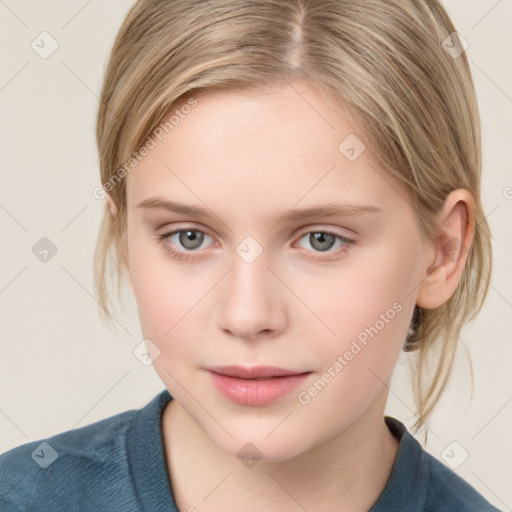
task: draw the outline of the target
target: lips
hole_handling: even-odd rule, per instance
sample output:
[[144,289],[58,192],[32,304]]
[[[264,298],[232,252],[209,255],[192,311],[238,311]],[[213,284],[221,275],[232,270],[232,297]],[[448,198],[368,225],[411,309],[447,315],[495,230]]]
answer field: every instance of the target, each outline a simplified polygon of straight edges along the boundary
[[262,406],[270,404],[283,397],[300,385],[311,372],[303,372],[273,367],[261,366],[251,367],[229,366],[208,368],[208,372],[214,386],[223,396],[240,405],[255,406]]
[[230,377],[235,377],[243,379],[266,379],[276,377],[281,377],[293,375],[298,375],[306,372],[283,369],[282,368],[265,366],[246,367],[236,366],[221,366],[217,367],[208,368],[212,372]]

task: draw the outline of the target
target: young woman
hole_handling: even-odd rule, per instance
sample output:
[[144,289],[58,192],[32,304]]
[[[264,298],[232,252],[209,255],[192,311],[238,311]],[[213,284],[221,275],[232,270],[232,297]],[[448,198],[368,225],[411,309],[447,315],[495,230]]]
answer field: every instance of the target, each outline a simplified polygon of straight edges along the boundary
[[102,186],[107,205],[96,251],[97,291],[102,306],[108,311],[107,281],[109,257],[132,285],[147,349],[140,355],[152,362],[166,389],[141,410],[122,413],[91,425],[11,450],[0,458],[4,476],[2,510],[231,511],[477,511],[496,510],[466,482],[425,451],[399,420],[384,415],[392,373],[402,350],[414,352],[418,426],[423,425],[445,387],[461,327],[478,313],[485,297],[491,265],[490,235],[480,200],[481,151],[478,110],[467,60],[449,16],[437,1],[361,0],[212,0],[208,2],[138,0],[128,14],[113,46],[102,90],[97,127]]

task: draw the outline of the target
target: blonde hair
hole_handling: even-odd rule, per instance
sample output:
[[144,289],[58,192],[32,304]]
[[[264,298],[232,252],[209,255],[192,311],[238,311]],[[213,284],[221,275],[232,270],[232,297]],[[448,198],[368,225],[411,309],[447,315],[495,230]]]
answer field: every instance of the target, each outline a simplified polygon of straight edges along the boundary
[[492,268],[490,231],[481,205],[481,134],[475,91],[466,55],[450,18],[440,3],[434,0],[211,0],[207,2],[138,0],[129,11],[116,37],[105,73],[97,120],[97,139],[102,183],[120,208],[114,223],[106,211],[101,225],[95,253],[95,286],[103,318],[110,321],[107,277],[117,274],[117,295],[126,258],[126,205],[125,182],[118,171],[130,156],[149,141],[150,135],[175,103],[200,91],[252,88],[258,91],[287,81],[304,80],[316,87],[328,100],[345,107],[381,166],[407,186],[423,239],[432,242],[439,232],[434,220],[450,191],[460,188],[470,190],[476,201],[476,228],[462,277],[454,294],[443,306],[430,310],[416,308],[410,332],[404,345],[405,351],[417,351],[414,380],[418,428],[429,415],[447,384],[462,327],[479,313],[487,293]]

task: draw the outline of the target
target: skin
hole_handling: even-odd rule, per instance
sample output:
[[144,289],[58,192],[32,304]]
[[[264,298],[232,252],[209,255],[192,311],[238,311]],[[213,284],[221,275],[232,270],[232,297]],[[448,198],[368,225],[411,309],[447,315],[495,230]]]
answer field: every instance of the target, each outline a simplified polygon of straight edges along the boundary
[[[342,108],[331,106],[308,83],[295,83],[264,92],[223,91],[194,94],[199,104],[127,175],[127,265],[144,335],[161,350],[153,365],[174,399],[163,412],[162,432],[169,474],[179,510],[267,510],[366,511],[376,502],[390,475],[399,445],[383,421],[389,385],[416,304],[427,309],[440,306],[453,294],[464,268],[467,251],[446,252],[446,240],[456,239],[469,248],[473,236],[475,204],[469,191],[461,189],[451,192],[437,218],[444,234],[433,244],[423,244],[407,192],[377,165],[368,148],[352,163],[337,148],[350,133],[365,141],[350,123]],[[259,407],[240,406],[228,400],[213,387],[205,367],[227,364],[253,366],[258,364],[312,372],[302,386],[271,405]],[[311,387],[365,328],[374,324],[395,302],[402,308],[308,404],[298,402],[298,393]],[[377,206],[381,211],[354,216],[317,217],[291,222],[277,221],[290,208],[303,208],[326,203],[354,203]],[[173,229],[202,229],[208,234],[189,260],[175,260],[155,237]],[[211,209],[210,218],[198,220],[185,214],[136,206],[154,196]],[[235,249],[248,235],[254,238],[263,251],[251,264],[241,258]],[[308,235],[325,229],[355,240],[350,246],[335,238],[325,251]],[[257,447],[262,456],[253,467],[246,467],[236,454],[248,441]],[[168,245],[187,253],[177,234],[167,239]],[[106,203],[113,218],[119,212],[109,196]]]

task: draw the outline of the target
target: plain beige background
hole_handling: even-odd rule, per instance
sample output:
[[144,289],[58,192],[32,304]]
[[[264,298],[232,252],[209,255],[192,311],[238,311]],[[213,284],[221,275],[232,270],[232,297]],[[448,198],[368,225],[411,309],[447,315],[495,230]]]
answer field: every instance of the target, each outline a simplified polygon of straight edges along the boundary
[[[1,340],[0,451],[77,427],[129,409],[142,407],[164,387],[152,368],[142,365],[132,352],[143,338],[138,321],[136,306],[126,287],[126,314],[116,316],[120,326],[116,336],[100,323],[93,287],[93,252],[104,204],[91,193],[100,183],[94,135],[95,114],[107,54],[131,1],[123,0],[55,0],[47,2],[0,0],[0,40],[2,51],[0,74],[1,161],[0,218],[2,257],[0,269],[0,318]],[[449,465],[501,510],[512,510],[511,462],[512,458],[512,346],[511,342],[512,314],[512,175],[511,171],[512,77],[510,62],[512,6],[511,0],[450,0],[444,2],[460,34],[466,39],[482,117],[484,152],[483,201],[494,238],[494,272],[486,303],[478,319],[462,332],[461,347],[467,347],[473,362],[475,388],[472,400],[466,351],[461,350],[450,386],[431,420],[427,450]],[[391,388],[388,412],[411,426],[414,416],[406,365],[398,365]],[[32,250],[46,236],[57,251],[42,263]],[[53,45],[59,47],[48,57]]]

